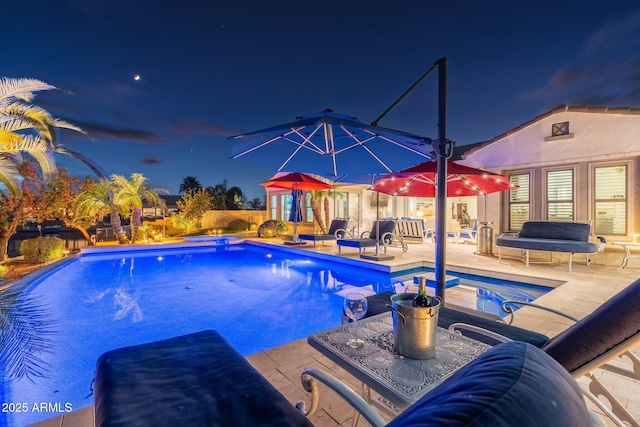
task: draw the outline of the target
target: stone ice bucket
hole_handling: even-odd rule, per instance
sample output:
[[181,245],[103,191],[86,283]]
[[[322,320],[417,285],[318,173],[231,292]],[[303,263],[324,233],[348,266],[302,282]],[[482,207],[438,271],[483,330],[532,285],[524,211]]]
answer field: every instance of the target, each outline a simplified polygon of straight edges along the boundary
[[393,326],[394,344],[395,350],[399,355],[415,359],[428,359],[435,356],[436,348],[436,334],[439,310],[441,304],[439,299],[431,297],[432,306],[428,307],[417,307],[413,306],[413,300],[417,294],[407,293],[395,294],[391,297],[391,307],[393,314]]

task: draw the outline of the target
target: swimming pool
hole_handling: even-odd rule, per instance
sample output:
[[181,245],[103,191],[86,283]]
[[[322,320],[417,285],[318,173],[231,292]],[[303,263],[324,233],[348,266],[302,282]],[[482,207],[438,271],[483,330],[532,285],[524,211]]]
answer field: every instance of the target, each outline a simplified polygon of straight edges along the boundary
[[[370,294],[391,290],[402,291],[422,269],[390,274],[250,244],[231,245],[185,249],[162,249],[146,251],[85,255],[64,265],[50,275],[35,282],[25,291],[27,297],[46,301],[45,323],[53,324],[56,331],[46,352],[39,355],[48,366],[47,377],[4,382],[0,390],[1,401],[24,405],[26,412],[5,411],[0,414],[0,425],[21,426],[54,416],[69,409],[75,410],[92,404],[91,383],[96,360],[106,350],[208,329],[217,329],[244,356],[293,341],[339,324],[343,295],[355,286]],[[530,301],[550,289],[513,282],[493,284],[481,278],[469,276],[463,283],[476,294],[484,294],[497,285],[503,294]],[[472,283],[487,285],[481,288],[474,288]]]

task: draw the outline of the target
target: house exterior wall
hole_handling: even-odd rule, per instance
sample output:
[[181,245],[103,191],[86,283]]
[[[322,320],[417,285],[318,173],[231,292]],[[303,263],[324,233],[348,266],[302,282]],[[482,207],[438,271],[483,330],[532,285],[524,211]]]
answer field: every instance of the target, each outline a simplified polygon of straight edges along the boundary
[[[508,175],[527,172],[531,173],[530,186],[530,219],[547,219],[546,204],[546,171],[573,169],[574,176],[574,220],[593,223],[599,213],[595,212],[593,172],[595,166],[624,165],[627,169],[627,202],[626,235],[605,236],[609,242],[631,240],[630,234],[640,233],[640,109],[611,109],[580,107],[559,107],[467,152],[460,163],[470,166]],[[487,211],[489,221],[493,222],[498,234],[509,230],[509,192],[487,195]],[[552,125],[564,122],[569,122],[569,134],[552,137]],[[479,199],[479,210],[484,201]]]

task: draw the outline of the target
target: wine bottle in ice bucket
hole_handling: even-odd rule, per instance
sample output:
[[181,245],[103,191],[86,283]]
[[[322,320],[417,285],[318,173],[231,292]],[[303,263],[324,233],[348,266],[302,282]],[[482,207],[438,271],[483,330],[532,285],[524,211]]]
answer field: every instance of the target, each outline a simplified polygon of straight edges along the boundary
[[417,296],[413,300],[413,306],[418,307],[430,307],[432,306],[430,297],[426,295],[426,278],[423,276],[419,276],[419,291]]

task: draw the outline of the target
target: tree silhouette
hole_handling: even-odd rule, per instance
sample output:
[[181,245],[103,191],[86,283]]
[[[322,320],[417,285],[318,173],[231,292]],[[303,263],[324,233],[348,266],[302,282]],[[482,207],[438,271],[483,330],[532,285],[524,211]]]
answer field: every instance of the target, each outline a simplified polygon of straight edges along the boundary
[[179,188],[179,193],[195,192],[199,190],[202,186],[196,177],[192,176],[186,176],[182,181]]

